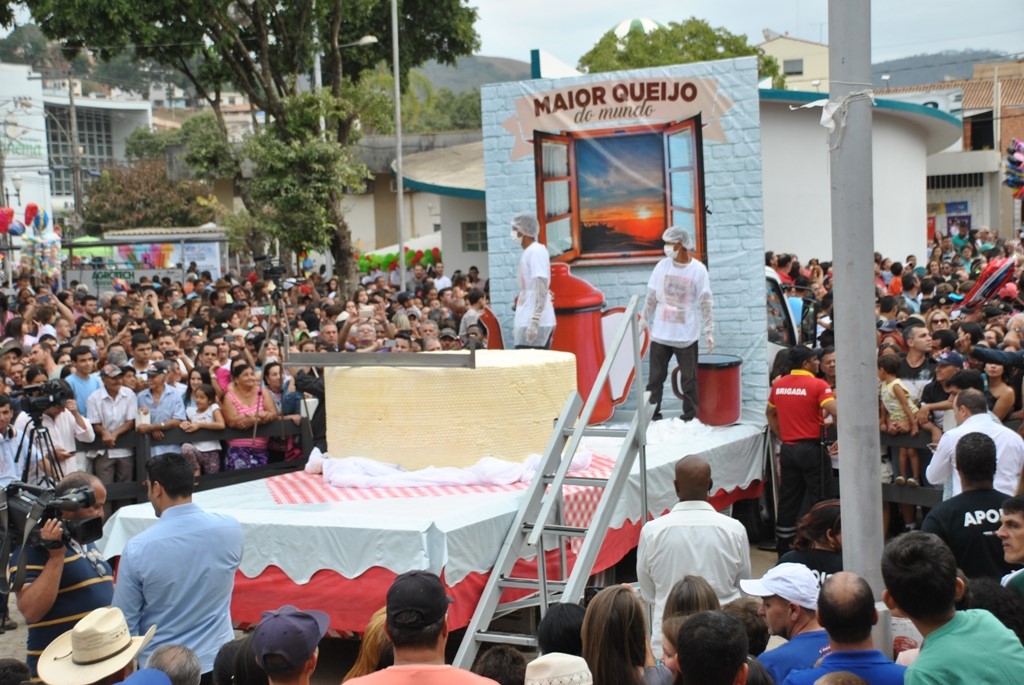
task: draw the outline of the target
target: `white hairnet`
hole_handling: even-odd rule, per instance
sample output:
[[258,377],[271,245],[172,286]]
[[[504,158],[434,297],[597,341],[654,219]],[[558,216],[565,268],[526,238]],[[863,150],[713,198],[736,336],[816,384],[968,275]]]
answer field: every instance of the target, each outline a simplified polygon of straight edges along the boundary
[[689,251],[693,251],[694,247],[690,234],[686,229],[680,226],[672,226],[665,230],[662,236],[662,240],[668,244],[682,243],[683,247]]
[[533,214],[524,212],[513,217],[512,222],[513,227],[525,236],[536,239],[539,235],[539,225],[537,219]]

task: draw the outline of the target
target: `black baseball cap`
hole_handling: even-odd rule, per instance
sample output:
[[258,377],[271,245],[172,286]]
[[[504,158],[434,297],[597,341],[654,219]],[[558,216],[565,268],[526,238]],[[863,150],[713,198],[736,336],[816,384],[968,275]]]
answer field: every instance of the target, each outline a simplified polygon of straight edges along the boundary
[[444,617],[453,600],[447,596],[445,588],[437,575],[426,571],[414,570],[399,575],[392,584],[386,596],[386,616],[388,624],[407,629],[425,628],[438,622]]

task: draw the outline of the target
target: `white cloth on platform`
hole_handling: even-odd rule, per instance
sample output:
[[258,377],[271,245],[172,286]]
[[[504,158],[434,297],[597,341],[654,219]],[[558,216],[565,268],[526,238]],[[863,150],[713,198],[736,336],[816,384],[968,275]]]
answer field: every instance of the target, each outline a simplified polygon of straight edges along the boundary
[[[305,470],[312,473],[323,473],[324,481],[330,486],[344,488],[388,488],[403,487],[505,485],[532,480],[540,462],[540,455],[531,455],[525,462],[517,463],[485,456],[469,468],[442,467],[430,467],[414,471],[406,471],[402,467],[363,457],[331,458],[318,453],[314,458],[312,454]],[[591,453],[581,448],[574,457],[569,469],[570,473],[581,471],[590,466]]]

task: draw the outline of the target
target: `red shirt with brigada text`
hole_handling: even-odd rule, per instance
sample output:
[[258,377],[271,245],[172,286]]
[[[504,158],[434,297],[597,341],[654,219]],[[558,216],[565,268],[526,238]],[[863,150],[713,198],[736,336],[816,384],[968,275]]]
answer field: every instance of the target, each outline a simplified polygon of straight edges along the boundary
[[833,391],[827,382],[802,369],[792,371],[789,375],[778,378],[772,386],[768,401],[769,405],[776,408],[778,417],[780,436],[784,442],[819,439],[822,422],[822,405],[835,398]]

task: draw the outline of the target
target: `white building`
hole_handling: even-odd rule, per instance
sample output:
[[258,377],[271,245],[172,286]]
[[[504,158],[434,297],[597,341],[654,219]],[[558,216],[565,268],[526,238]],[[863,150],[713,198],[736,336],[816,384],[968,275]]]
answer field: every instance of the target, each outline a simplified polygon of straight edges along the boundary
[[[766,249],[797,254],[803,259],[814,257],[832,259],[830,172],[827,132],[820,123],[821,108],[791,109],[822,97],[816,93],[773,90],[761,90],[762,160]],[[928,233],[927,184],[929,157],[946,149],[961,137],[961,124],[957,118],[931,107],[878,99],[873,110],[872,127],[874,232],[874,249],[897,260],[911,253],[924,260]],[[847,137],[842,144],[855,145],[860,143]]]
[[[4,120],[0,140],[4,153],[1,166],[5,205],[14,207],[19,218],[29,202],[56,216],[70,214],[74,207],[72,168],[74,157],[71,141],[70,100],[66,81],[62,90],[45,88],[42,80],[25,65],[0,64],[0,116]],[[102,98],[76,97],[77,149],[83,188],[87,188],[89,179],[99,173],[103,167],[125,160],[125,139],[136,127],[150,127],[152,121],[151,104],[140,100],[131,101]]]

